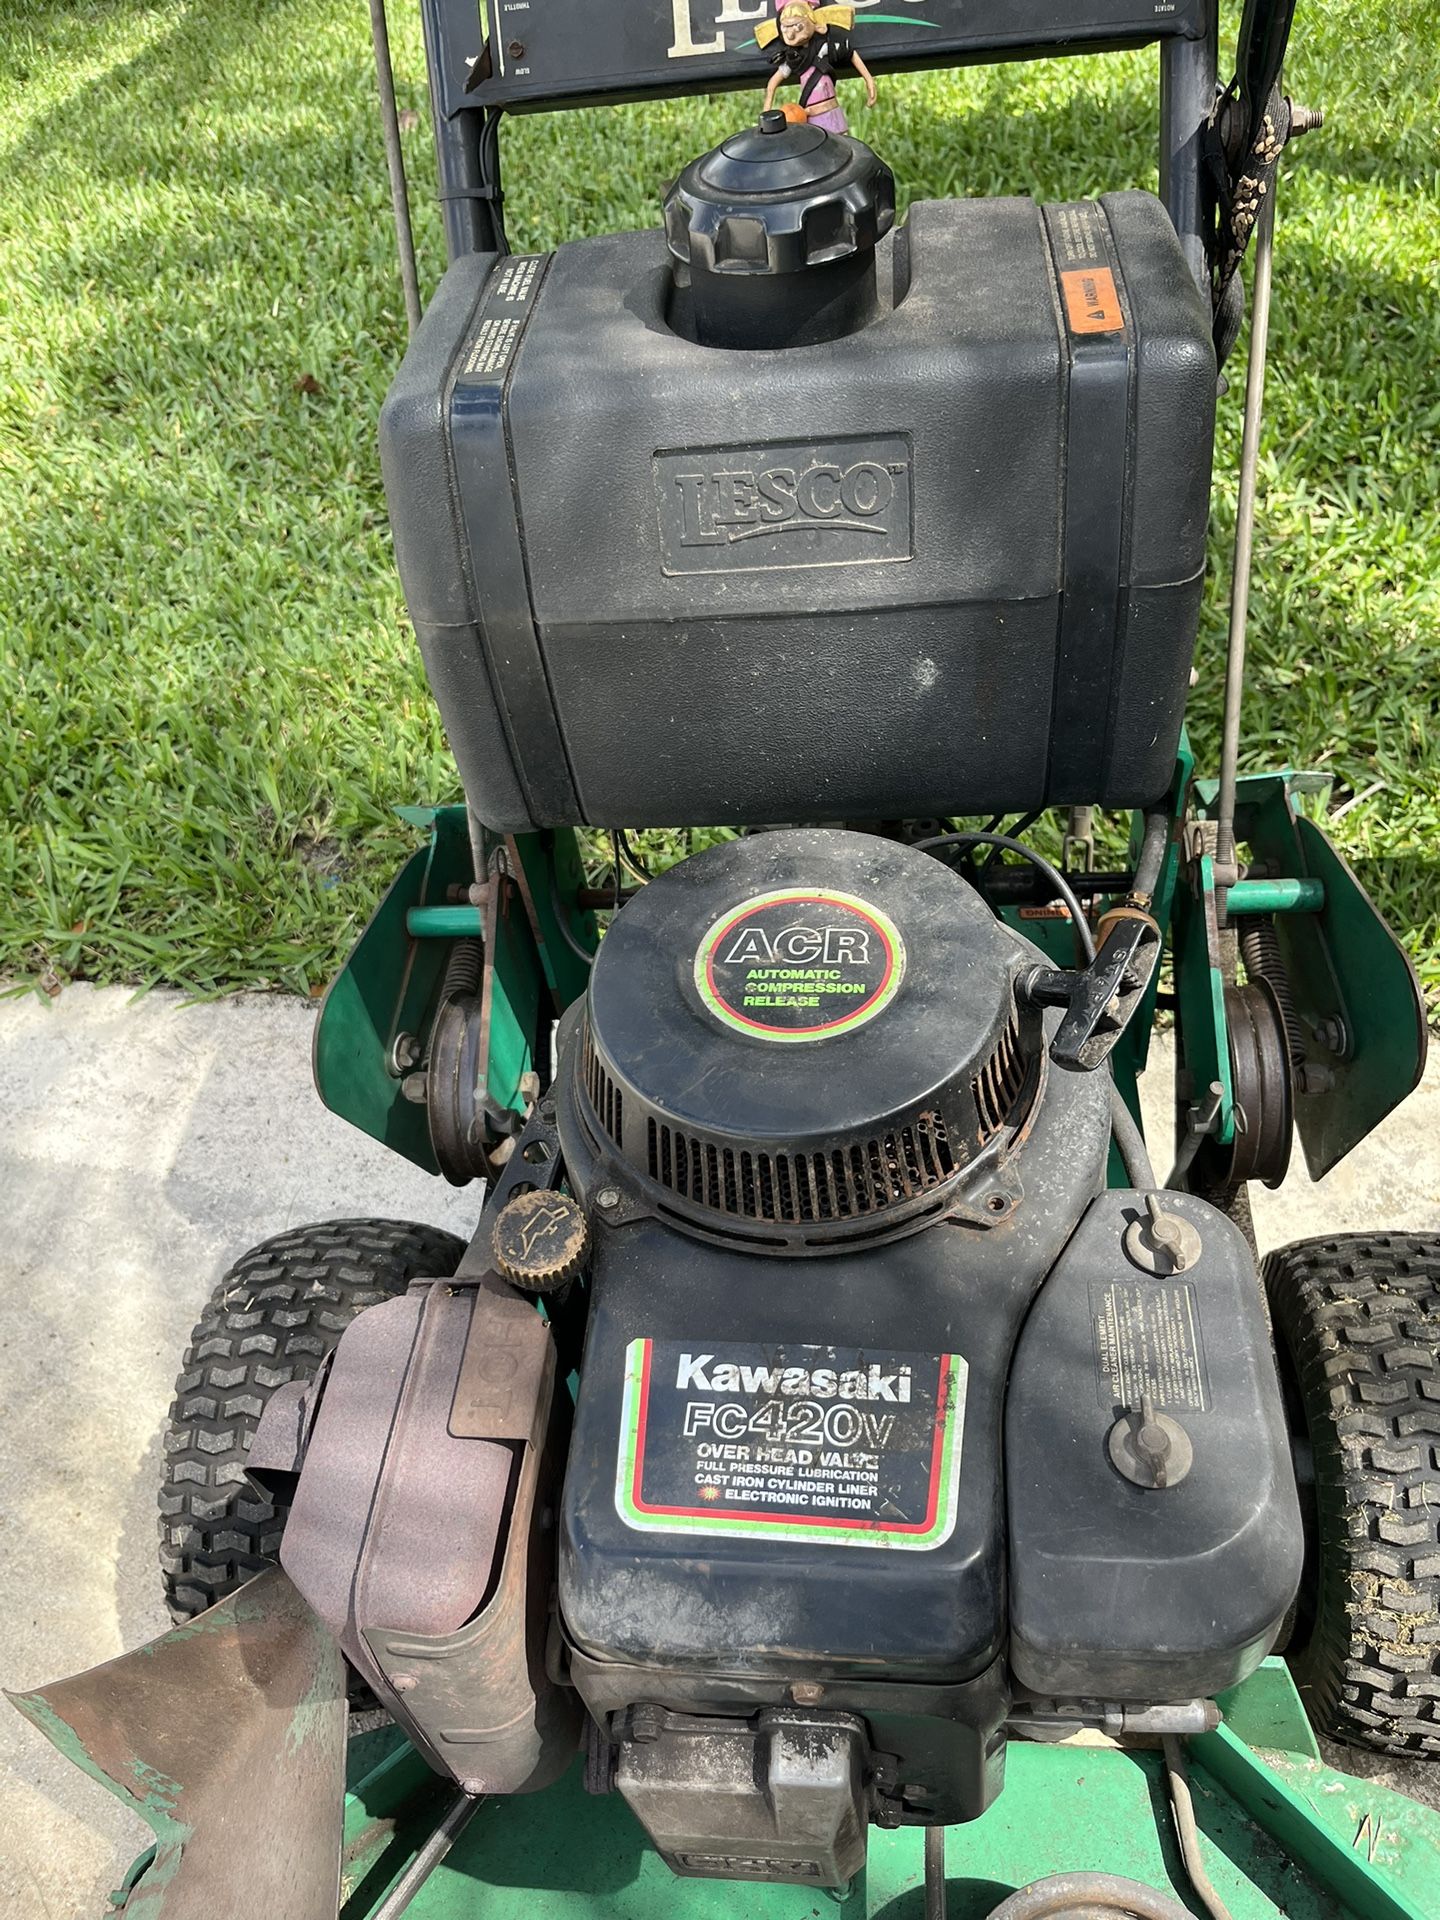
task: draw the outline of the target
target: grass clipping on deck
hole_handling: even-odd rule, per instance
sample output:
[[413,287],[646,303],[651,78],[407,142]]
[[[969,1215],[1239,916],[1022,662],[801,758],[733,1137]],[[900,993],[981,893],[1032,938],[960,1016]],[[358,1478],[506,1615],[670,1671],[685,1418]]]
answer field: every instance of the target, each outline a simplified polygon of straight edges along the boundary
[[[393,802],[457,798],[456,776],[411,638],[392,565],[374,421],[405,336],[364,8],[325,0],[7,1],[0,21],[0,671],[0,974],[15,980],[175,982],[201,993],[268,984],[313,993],[331,976],[414,837],[390,813]],[[1326,108],[1328,126],[1295,147],[1285,169],[1252,620],[1245,765],[1323,765],[1337,780],[1332,829],[1440,996],[1440,719],[1440,37],[1428,4],[1329,4],[1302,9],[1288,74],[1294,97]],[[1054,199],[1155,182],[1155,55],[1146,53],[882,81],[880,106],[855,125],[891,162],[906,197],[1019,191]],[[754,112],[751,95],[522,119],[504,130],[509,228],[517,249],[653,220],[659,190],[685,160]],[[1202,767],[1214,769],[1244,343],[1221,411],[1211,570],[1191,718]],[[425,289],[443,265],[415,6],[397,0],[392,22]],[[647,715],[614,750],[645,753]],[[637,837],[661,863],[678,839]]]

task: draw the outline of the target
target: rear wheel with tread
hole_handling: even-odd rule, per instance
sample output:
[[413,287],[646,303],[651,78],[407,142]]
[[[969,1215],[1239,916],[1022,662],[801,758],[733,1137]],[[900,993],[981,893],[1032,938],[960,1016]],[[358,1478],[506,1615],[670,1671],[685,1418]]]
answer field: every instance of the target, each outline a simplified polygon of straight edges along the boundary
[[1440,1757],[1440,1308],[1440,1235],[1340,1235],[1301,1242],[1267,1255],[1263,1270],[1286,1385],[1301,1411],[1313,1460],[1313,1534],[1302,1601],[1287,1657],[1314,1724],[1331,1737],[1391,1754]]
[[166,1462],[160,1497],[160,1558],[167,1603],[177,1624],[218,1602],[276,1560],[287,1508],[261,1498],[243,1474],[249,1446],[270,1393],[286,1382],[311,1377],[353,1319],[367,1307],[404,1293],[413,1279],[452,1275],[465,1248],[458,1237],[424,1225],[384,1219],[352,1219],[307,1226],[273,1237],[241,1256],[221,1280],[195,1328],[179,1375],[165,1438]]

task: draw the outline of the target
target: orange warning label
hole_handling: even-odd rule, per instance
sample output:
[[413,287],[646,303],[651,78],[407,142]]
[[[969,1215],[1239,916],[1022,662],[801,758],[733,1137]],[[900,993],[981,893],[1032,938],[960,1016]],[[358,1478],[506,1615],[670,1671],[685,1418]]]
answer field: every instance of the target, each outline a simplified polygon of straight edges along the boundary
[[1060,279],[1070,330],[1076,334],[1095,334],[1124,331],[1124,319],[1113,275],[1109,268],[1097,267],[1061,272]]

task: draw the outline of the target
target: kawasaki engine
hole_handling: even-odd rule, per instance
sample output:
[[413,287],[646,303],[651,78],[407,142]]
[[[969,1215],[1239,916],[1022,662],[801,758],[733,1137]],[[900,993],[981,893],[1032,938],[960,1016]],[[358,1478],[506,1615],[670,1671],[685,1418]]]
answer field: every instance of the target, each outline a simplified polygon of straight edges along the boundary
[[1179,1723],[1268,1652],[1297,1584],[1300,1546],[1293,1478],[1251,1253],[1234,1226],[1193,1197],[1164,1195],[1179,1251],[1166,1251],[1139,1193],[1106,1190],[1108,1075],[1056,1071],[1023,986],[1038,956],[936,859],[865,834],[797,830],[759,835],[701,855],[647,888],[618,918],[564,1046],[560,1124],[567,1172],[594,1228],[589,1325],[562,1503],[558,1606],[570,1673],[600,1734],[604,1768],[680,1872],[841,1882],[861,1864],[866,1822],[956,1822],[979,1814],[1001,1787],[1006,1719],[1077,1720],[1168,1706]]
[[1106,1189],[1109,1072],[1063,1071],[1039,955],[934,855],[869,834],[805,828],[756,834],[704,852],[644,888],[618,915],[562,1036],[556,1086],[533,1110],[459,1274],[364,1313],[340,1343],[327,1383],[265,1417],[253,1460],[303,1468],[282,1547],[284,1566],[433,1765],[476,1793],[544,1786],[585,1746],[588,1786],[621,1793],[679,1873],[840,1886],[862,1865],[868,1823],[953,1823],[978,1816],[1001,1789],[1007,1736],[1080,1727],[1196,1730],[1271,1647],[1297,1587],[1302,1546],[1295,1488],[1252,1253],[1228,1219],[1190,1195]]

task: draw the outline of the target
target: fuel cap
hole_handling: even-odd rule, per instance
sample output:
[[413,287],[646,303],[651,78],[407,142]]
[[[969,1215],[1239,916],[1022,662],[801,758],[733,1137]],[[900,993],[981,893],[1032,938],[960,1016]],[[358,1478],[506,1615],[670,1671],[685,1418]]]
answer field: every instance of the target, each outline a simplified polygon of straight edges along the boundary
[[773,110],[685,167],[664,200],[667,243],[674,258],[709,271],[753,275],[788,274],[871,251],[895,221],[895,191],[892,171],[868,146],[852,137],[789,122]]
[[874,248],[895,222],[895,184],[891,170],[864,142],[808,124],[793,124],[773,109],[686,166],[664,197],[666,241],[676,268],[692,290],[697,338],[704,344],[746,348],[810,344],[855,330],[875,313]]

